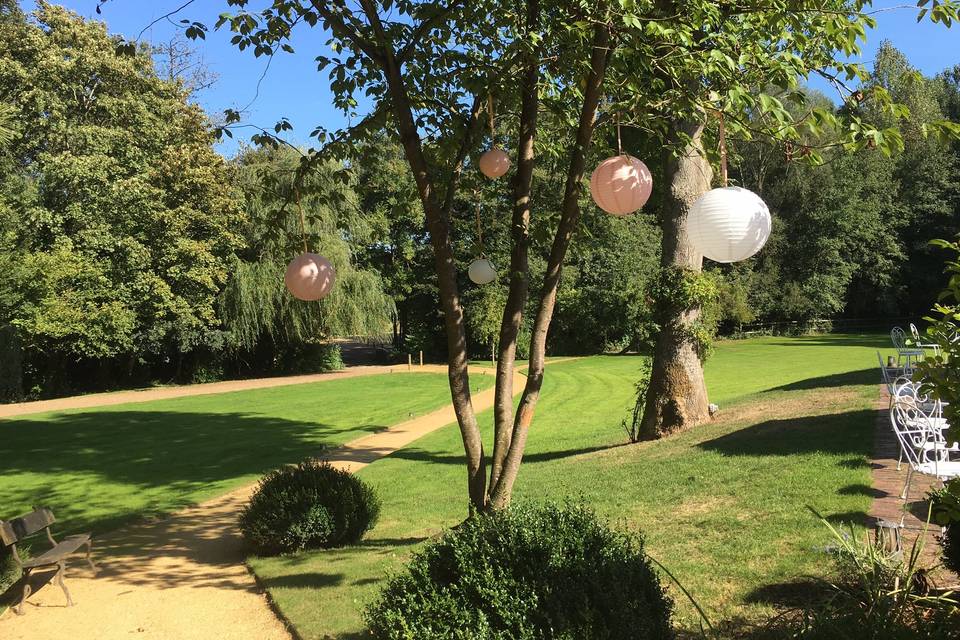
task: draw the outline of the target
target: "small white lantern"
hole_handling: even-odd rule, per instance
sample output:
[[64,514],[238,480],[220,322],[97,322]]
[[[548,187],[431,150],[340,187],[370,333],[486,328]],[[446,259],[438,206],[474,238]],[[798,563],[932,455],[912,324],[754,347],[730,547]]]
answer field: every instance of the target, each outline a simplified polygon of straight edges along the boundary
[[332,290],[336,276],[334,268],[327,258],[320,255],[308,252],[298,256],[289,263],[284,279],[287,288],[294,297],[306,301],[313,301],[320,300]]
[[693,204],[688,216],[687,224],[690,240],[699,253],[716,262],[729,263],[745,260],[758,252],[766,243],[771,233],[772,221],[768,207],[758,195],[742,187],[730,186],[713,189],[702,196]]
[[494,266],[491,261],[485,258],[477,258],[469,265],[468,272],[468,276],[473,283],[480,285],[485,285],[491,283],[498,277]]
[[642,208],[652,193],[652,177],[649,170],[643,162],[633,156],[622,154],[607,159],[598,165],[591,177],[590,188],[594,202],[607,213],[618,216],[628,215]]
[[479,162],[480,171],[487,177],[493,179],[503,176],[509,169],[511,163],[508,154],[503,150],[498,147],[493,147],[481,155]]

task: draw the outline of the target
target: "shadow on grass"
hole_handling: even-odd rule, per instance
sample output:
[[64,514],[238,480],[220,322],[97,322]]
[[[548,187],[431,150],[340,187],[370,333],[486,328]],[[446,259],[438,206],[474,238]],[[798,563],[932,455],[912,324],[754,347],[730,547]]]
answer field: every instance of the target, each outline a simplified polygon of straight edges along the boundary
[[889,333],[867,333],[865,334],[827,334],[784,338],[767,342],[765,344],[780,346],[788,346],[792,348],[800,348],[812,346],[821,347],[825,346],[842,347],[863,347],[879,349],[892,349]]
[[876,499],[887,495],[886,492],[868,485],[861,483],[854,483],[841,488],[837,491],[841,495],[862,495]]
[[868,368],[860,370],[805,379],[769,389],[766,391],[792,391],[842,387],[849,386],[859,386],[879,384],[881,380],[877,368]]
[[345,577],[341,574],[331,574],[311,572],[288,574],[273,578],[263,578],[259,580],[266,589],[286,588],[313,589],[317,589],[337,586],[343,583]]
[[[443,454],[411,447],[407,447],[390,454],[390,457],[436,464],[464,465],[466,461],[465,456],[457,455]],[[607,445],[563,450],[524,454],[523,459],[524,464],[530,463],[546,462],[602,451],[629,445],[629,443],[618,443]]]
[[[12,518],[31,505],[50,506],[68,531],[91,530],[99,533],[144,515],[159,515],[182,506],[215,483],[263,473],[278,466],[324,453],[324,442],[345,430],[339,426],[240,413],[198,413],[151,411],[100,411],[65,414],[42,420],[7,420],[0,422],[0,457],[6,474],[25,474],[25,480],[18,483],[10,479],[0,482],[0,518]],[[385,429],[386,425],[365,424],[350,429],[371,433]]]
[[744,598],[744,602],[752,604],[764,604],[782,608],[804,607],[821,601],[830,594],[831,590],[828,584],[823,580],[810,577],[801,577],[784,582],[761,585],[750,591]]
[[[699,444],[700,448],[730,456],[784,456],[819,452],[838,455],[848,454],[862,456],[863,465],[858,462],[856,466],[864,466],[872,448],[872,430],[877,412],[870,410],[856,410],[842,413],[769,420],[752,425]],[[841,462],[843,466],[849,466],[849,459]],[[817,402],[813,397],[811,403]]]

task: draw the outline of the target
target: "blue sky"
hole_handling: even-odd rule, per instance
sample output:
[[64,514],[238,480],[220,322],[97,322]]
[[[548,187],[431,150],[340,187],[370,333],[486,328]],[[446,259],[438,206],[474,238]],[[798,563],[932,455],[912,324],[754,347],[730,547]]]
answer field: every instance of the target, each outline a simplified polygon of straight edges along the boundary
[[[209,113],[218,114],[226,108],[242,108],[254,101],[246,113],[245,121],[269,128],[282,117],[288,117],[295,129],[288,137],[291,141],[306,143],[310,132],[319,124],[333,130],[346,124],[344,116],[332,107],[325,74],[317,73],[314,60],[316,56],[329,53],[322,30],[304,27],[296,32],[293,42],[296,55],[280,54],[273,60],[257,95],[257,84],[266,64],[265,59],[255,59],[250,51],[240,52],[229,44],[230,34],[226,31],[210,32],[206,41],[198,45],[207,65],[220,77],[216,85],[198,96],[198,100]],[[877,12],[878,27],[870,32],[862,60],[869,63],[882,40],[889,39],[925,74],[931,75],[960,63],[960,24],[950,29],[927,22],[916,24],[914,8]],[[111,32],[134,38],[156,18],[183,4],[185,0],[109,0],[98,17],[95,11],[97,0],[61,0],[61,4],[84,16],[106,21]],[[212,26],[220,13],[227,9],[225,0],[196,0],[183,12],[183,16]],[[144,32],[143,39],[166,42],[178,28],[166,20]],[[811,85],[829,94],[834,91],[824,83],[813,81]],[[221,145],[221,152],[230,153],[235,147],[235,142]],[[26,11],[34,8],[31,0],[20,2]],[[877,3],[876,9],[897,6],[893,3]],[[238,133],[238,137],[248,138],[248,134]]]

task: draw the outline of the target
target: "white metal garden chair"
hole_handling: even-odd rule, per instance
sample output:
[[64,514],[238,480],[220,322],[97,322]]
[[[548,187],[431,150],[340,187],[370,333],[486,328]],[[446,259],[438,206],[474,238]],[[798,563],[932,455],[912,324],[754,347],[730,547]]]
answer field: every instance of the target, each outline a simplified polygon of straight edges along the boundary
[[945,441],[942,428],[938,429],[930,416],[921,411],[918,403],[907,395],[897,395],[892,399],[890,414],[891,424],[899,443],[903,457],[908,461],[909,466],[901,498],[907,501],[913,474],[917,472],[935,477],[940,482],[960,476],[960,462],[951,458],[951,454],[960,453],[960,444],[955,442],[949,445]]
[[940,345],[933,343],[923,343],[921,335],[915,324],[911,323],[910,322],[909,327],[913,338],[914,346],[922,351],[926,349],[931,349],[936,357],[940,355]]
[[904,358],[906,361],[904,365],[907,369],[912,369],[913,362],[922,360],[924,356],[924,352],[922,349],[907,345],[906,338],[906,334],[902,328],[898,327],[894,327],[890,334],[893,345],[897,352],[897,361],[899,365]]

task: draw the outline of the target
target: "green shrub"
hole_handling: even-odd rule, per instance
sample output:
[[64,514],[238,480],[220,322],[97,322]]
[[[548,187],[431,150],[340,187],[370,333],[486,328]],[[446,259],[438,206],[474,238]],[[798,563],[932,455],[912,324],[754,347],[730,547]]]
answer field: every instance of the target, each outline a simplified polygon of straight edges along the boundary
[[415,555],[406,572],[392,578],[379,597],[364,613],[370,630],[376,639],[445,639],[484,640],[565,639],[574,640],[609,639],[671,639],[670,619],[672,606],[644,552],[641,537],[616,532],[603,523],[585,506],[570,506],[516,507],[499,513],[474,517]]
[[328,462],[304,461],[298,465],[280,468],[264,476],[250,501],[241,514],[239,522],[242,533],[258,552],[265,555],[296,552],[311,548],[327,548],[356,543],[376,524],[380,510],[380,501],[370,487],[354,475],[331,466]]
[[344,367],[340,345],[333,343],[320,344],[318,363],[319,371],[324,372],[342,370]]
[[[0,547],[0,595],[2,595],[14,584],[21,578],[21,570],[19,564],[15,561],[10,547]],[[26,560],[28,556],[25,552],[21,550],[21,561]]]
[[955,573],[960,573],[960,479],[954,479],[945,483],[942,488],[931,491],[928,496],[931,507],[931,521],[945,528],[944,532],[940,539],[943,565]]

